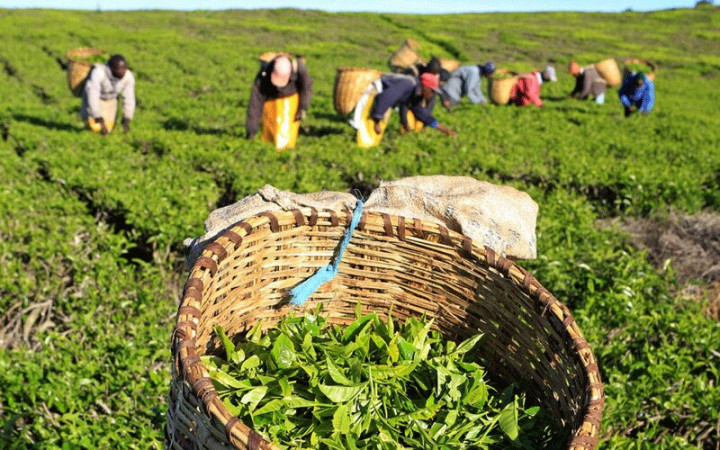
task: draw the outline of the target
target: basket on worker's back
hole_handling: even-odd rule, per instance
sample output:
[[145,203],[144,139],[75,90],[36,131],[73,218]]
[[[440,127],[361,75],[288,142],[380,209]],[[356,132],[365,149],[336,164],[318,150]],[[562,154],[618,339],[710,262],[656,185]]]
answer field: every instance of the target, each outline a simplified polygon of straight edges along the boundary
[[641,68],[645,74],[650,80],[654,82],[655,80],[657,69],[657,64],[648,60],[640,58],[630,58],[623,61],[623,77],[627,76],[634,70],[631,70],[632,66],[638,66],[636,65],[645,66]]
[[378,79],[382,76],[381,72],[377,70],[354,67],[341,67],[337,69],[334,87],[333,98],[335,110],[342,115],[346,115],[352,112],[363,94],[370,84]]
[[490,99],[496,104],[501,105],[505,105],[509,102],[512,89],[518,81],[519,77],[516,73],[506,69],[498,69],[488,81],[488,87]]
[[[603,389],[595,358],[569,310],[521,267],[467,237],[435,223],[368,211],[364,212],[341,261],[338,275],[313,294],[303,307],[312,312],[320,301],[330,324],[350,324],[355,318],[356,305],[360,304],[364,314],[372,310],[385,319],[389,310],[399,320],[426,314],[446,339],[460,340],[480,332],[486,336],[479,355],[493,381],[520,386],[555,419],[568,449],[591,449],[596,446],[604,401]],[[220,351],[221,346],[213,335],[213,326],[221,325],[231,339],[244,333],[261,320],[265,331],[290,312],[287,292],[328,263],[352,216],[352,212],[303,208],[290,211],[265,212],[233,225],[207,245],[191,269],[178,313],[172,344],[174,359],[166,434],[167,448],[227,448],[269,449],[276,447],[228,411],[219,397],[200,356]]]
[[600,75],[606,82],[608,87],[612,87],[620,85],[622,81],[621,73],[617,63],[614,58],[609,58],[594,64],[596,69]]
[[404,69],[412,68],[417,64],[424,62],[417,51],[419,48],[419,44],[412,39],[407,39],[391,56],[388,61],[389,67],[394,71],[401,71]]
[[460,66],[460,62],[456,60],[444,59],[440,59],[441,68],[447,71],[452,73],[454,71]]
[[97,57],[107,55],[105,51],[100,49],[87,47],[83,47],[70,50],[65,54],[68,60],[67,69],[67,79],[69,88],[74,96],[81,97],[85,82],[91,71],[93,64],[87,60],[93,57]]

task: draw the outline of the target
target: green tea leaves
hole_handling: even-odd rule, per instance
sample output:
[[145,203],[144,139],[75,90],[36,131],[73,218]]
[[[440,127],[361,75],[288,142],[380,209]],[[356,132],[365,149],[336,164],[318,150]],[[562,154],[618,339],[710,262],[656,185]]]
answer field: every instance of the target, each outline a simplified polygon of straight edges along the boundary
[[358,318],[345,328],[330,326],[319,313],[302,318],[288,316],[263,336],[256,325],[248,334],[244,343],[234,344],[219,326],[216,333],[230,362],[216,356],[204,356],[203,360],[215,381],[218,393],[229,411],[275,442],[292,448],[307,446],[344,449],[369,448],[446,448],[483,447],[493,443],[544,442],[547,428],[536,426],[536,417],[542,416],[538,407],[524,409],[524,400],[514,395],[510,386],[497,396],[490,394],[496,391],[486,384],[484,369],[471,357],[482,336],[473,336],[458,345],[444,340],[437,331],[432,331],[432,323],[412,318],[399,325],[383,321],[375,314],[362,315],[358,307]]

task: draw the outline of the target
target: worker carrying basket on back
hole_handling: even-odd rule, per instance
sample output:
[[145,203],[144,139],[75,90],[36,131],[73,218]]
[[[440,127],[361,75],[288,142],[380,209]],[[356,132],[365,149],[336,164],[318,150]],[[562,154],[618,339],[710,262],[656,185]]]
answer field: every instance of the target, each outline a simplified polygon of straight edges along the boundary
[[305,119],[312,95],[312,81],[303,58],[293,58],[289,55],[281,53],[262,66],[254,81],[248,106],[246,124],[246,138],[251,139],[257,134],[262,119],[262,136],[263,140],[274,143],[277,149],[293,148],[296,143],[300,121]]
[[603,104],[605,100],[605,96],[607,88],[607,82],[600,74],[596,67],[593,65],[582,67],[576,61],[572,61],[569,66],[569,73],[576,78],[576,83],[573,91],[567,96],[571,98],[578,98],[584,100],[592,96],[597,104]]
[[113,129],[117,115],[118,97],[122,97],[123,105],[123,114],[122,125],[124,133],[129,131],[129,125],[134,116],[136,103],[135,96],[135,78],[132,72],[128,69],[126,59],[121,55],[112,55],[106,64],[94,64],[84,87],[82,98],[81,116],[91,130],[106,136]]

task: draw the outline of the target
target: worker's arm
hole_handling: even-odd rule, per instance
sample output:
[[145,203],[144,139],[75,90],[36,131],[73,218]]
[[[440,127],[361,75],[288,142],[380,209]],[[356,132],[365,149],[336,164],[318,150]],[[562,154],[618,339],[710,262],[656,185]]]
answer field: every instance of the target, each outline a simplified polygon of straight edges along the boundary
[[628,95],[629,88],[628,84],[632,82],[632,76],[628,76],[624,79],[619,91],[618,92],[619,98],[623,106],[627,109],[631,107],[631,101]]
[[583,77],[582,90],[578,96],[582,99],[586,99],[591,94],[592,90],[592,86],[595,79],[594,77],[590,76],[586,73]]
[[574,97],[580,95],[582,91],[583,93],[584,81],[585,77],[581,75],[575,77],[575,85],[573,91],[569,94],[567,95],[570,97]]
[[251,139],[255,136],[258,131],[263,111],[263,108],[265,99],[260,90],[260,77],[258,76],[252,86],[250,98],[247,109],[246,124],[245,126],[246,130],[246,138]]
[[123,101],[123,120],[129,121],[133,119],[136,105],[135,88],[135,77],[129,70],[124,77],[128,77],[120,93]]
[[643,87],[645,88],[643,92],[641,104],[638,110],[642,113],[647,114],[653,109],[655,101],[654,88],[654,84],[648,83],[647,80]]
[[85,94],[87,101],[87,108],[88,116],[97,119],[102,118],[101,101],[100,101],[102,74],[101,70],[98,65],[98,68],[93,68],[85,85]]
[[530,103],[531,103],[538,107],[542,107],[543,103],[540,96],[541,90],[540,84],[537,79],[533,74],[532,78],[528,78],[529,81],[527,86],[526,95]]
[[441,124],[431,115],[427,109],[423,107],[420,103],[416,103],[409,108],[413,113],[416,119],[421,121],[424,125],[438,130],[453,137],[457,136],[455,132]]

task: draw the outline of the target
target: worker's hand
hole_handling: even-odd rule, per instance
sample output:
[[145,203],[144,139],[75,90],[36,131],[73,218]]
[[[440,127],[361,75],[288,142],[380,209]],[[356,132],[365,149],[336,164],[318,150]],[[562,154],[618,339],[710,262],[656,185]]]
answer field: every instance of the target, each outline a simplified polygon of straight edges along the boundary
[[306,119],[307,115],[306,111],[304,110],[298,110],[295,117],[295,121],[302,121]]
[[643,111],[640,113],[644,116],[650,115],[649,114],[649,112],[647,111]]
[[381,123],[376,121],[374,124],[374,130],[376,134],[380,134],[382,133],[382,129],[380,124]]
[[451,105],[451,104],[450,100],[443,100],[442,105],[448,112],[452,112]]
[[632,105],[628,108],[631,113],[636,111],[637,109],[637,107],[633,105]]
[[105,123],[104,118],[100,117],[99,118],[95,118],[95,122],[100,125],[101,131],[100,129],[100,134],[104,136],[106,136],[109,132]]
[[125,116],[122,120],[122,123],[123,133],[125,133],[129,132],[130,128],[130,119],[126,117]]

